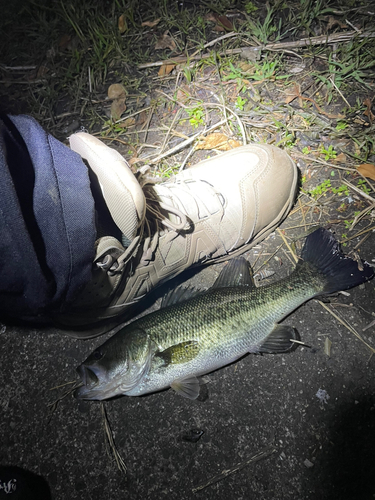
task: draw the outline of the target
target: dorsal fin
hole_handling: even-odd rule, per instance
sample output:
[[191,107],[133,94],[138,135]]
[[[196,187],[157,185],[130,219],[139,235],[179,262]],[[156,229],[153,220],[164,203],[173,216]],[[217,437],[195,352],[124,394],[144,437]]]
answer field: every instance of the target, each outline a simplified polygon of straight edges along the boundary
[[231,260],[224,266],[215,282],[212,287],[212,289],[219,288],[244,286],[249,287],[255,287],[252,270],[249,262],[243,257],[236,257]]
[[166,294],[162,299],[160,308],[163,308],[185,301],[203,292],[193,287],[185,287],[182,285],[174,289],[169,290]]

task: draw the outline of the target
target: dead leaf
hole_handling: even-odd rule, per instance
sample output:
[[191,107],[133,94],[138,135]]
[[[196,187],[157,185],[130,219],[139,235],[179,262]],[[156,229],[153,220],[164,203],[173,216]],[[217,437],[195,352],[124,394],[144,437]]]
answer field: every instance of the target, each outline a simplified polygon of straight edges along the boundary
[[133,117],[129,117],[119,124],[122,128],[127,128],[131,127],[135,125],[135,118]]
[[124,98],[126,95],[126,91],[122,84],[112,84],[108,89],[108,98],[111,99],[115,99]]
[[368,117],[370,123],[371,125],[375,118],[375,116],[371,110],[372,105],[372,101],[368,98],[366,98],[363,102],[363,103],[366,107],[366,109],[364,113],[363,114]]
[[[224,28],[224,30],[229,32],[232,31],[233,31],[233,25],[232,23],[226,16],[222,15],[217,15],[216,18],[217,24],[223,28]],[[216,26],[215,29],[217,28]]]
[[125,19],[125,14],[123,14],[119,17],[118,22],[118,27],[120,34],[123,34],[128,28],[126,18]]
[[375,181],[375,165],[371,164],[362,164],[358,166],[357,169],[362,175]]
[[332,29],[337,26],[341,28],[347,28],[347,24],[343,23],[337,19],[332,16],[330,16],[328,17],[328,21],[327,30],[328,30]]
[[299,103],[298,101],[300,107],[302,108],[303,102],[302,104],[301,87],[299,83],[294,82],[294,86],[293,90],[290,94],[289,93],[285,99],[285,103],[288,104],[294,100],[294,99],[298,98]]
[[341,152],[333,161],[336,163],[345,163],[347,162],[347,158],[345,154]]
[[148,21],[142,22],[141,26],[144,27],[151,27],[151,28],[155,26],[160,22],[161,18],[159,18],[153,21]]
[[173,52],[176,48],[176,44],[173,39],[168,35],[168,31],[166,31],[158,40],[155,45],[155,50],[162,50],[168,48]]
[[147,122],[148,116],[148,112],[145,110],[142,111],[142,112],[137,115],[136,122],[137,126],[141,126],[145,123]]
[[72,39],[71,35],[65,34],[63,34],[60,38],[58,44],[59,49],[62,50],[66,50],[71,49],[71,45]]
[[233,25],[231,21],[224,15],[221,15],[211,12],[207,14],[206,13],[205,20],[208,21],[214,22],[217,24],[214,28],[215,31],[233,31]]
[[110,111],[112,119],[116,121],[120,119],[122,114],[126,109],[125,100],[125,98],[114,99],[111,105]]
[[171,73],[175,67],[177,65],[173,64],[163,64],[160,68],[158,72],[158,76],[160,77],[165,76]]
[[238,65],[239,68],[244,72],[253,74],[254,72],[255,74],[255,65],[252,63],[247,62],[249,61],[240,61]]
[[220,133],[213,133],[204,138],[197,143],[195,150],[206,150],[217,149],[223,151],[227,151],[235,148],[241,145],[238,141],[230,138],[224,134]]
[[177,92],[176,99],[178,102],[185,103],[189,100],[190,96],[189,87],[186,85],[182,85],[178,88]]
[[211,12],[210,12],[206,14],[204,18],[207,21],[216,22],[216,14],[215,14]]

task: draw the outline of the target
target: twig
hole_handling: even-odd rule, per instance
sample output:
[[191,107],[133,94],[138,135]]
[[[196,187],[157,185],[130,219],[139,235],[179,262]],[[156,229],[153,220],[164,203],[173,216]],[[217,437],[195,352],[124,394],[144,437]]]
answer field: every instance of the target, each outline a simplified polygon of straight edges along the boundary
[[360,189],[355,186],[349,182],[344,179],[341,181],[352,189],[357,193],[363,197],[368,200],[373,204],[375,204],[375,198],[373,198]]
[[311,162],[318,163],[327,167],[334,168],[347,171],[352,172],[358,173],[358,170],[354,168],[345,167],[341,167],[337,165],[333,164],[317,158],[311,157],[306,158],[306,155],[298,153],[299,152],[293,152],[293,156],[303,159],[306,161]]
[[54,386],[56,387],[51,388],[51,390],[57,389],[64,386],[73,384],[72,385],[69,389],[68,389],[60,396],[54,401],[50,403],[47,405],[50,411],[50,415],[48,421],[49,424],[53,414],[56,410],[59,403],[61,401],[66,397],[72,393],[75,389],[82,385],[80,381],[71,381],[73,382],[68,382],[59,386]]
[[363,327],[362,331],[365,331],[370,328],[370,327],[375,326],[375,320],[374,320],[364,328]]
[[8,66],[0,64],[0,69],[11,72],[13,71],[17,72],[18,71],[27,71],[34,70],[38,67],[33,65],[27,66]]
[[[113,434],[109,422],[104,403],[101,401],[101,410],[103,421],[104,428],[106,439],[106,444],[112,452],[116,462],[118,469],[126,474],[127,470],[127,466],[117,449],[116,445],[114,441]],[[110,454],[107,447],[107,452],[110,456]]]
[[369,238],[370,234],[370,232],[368,232],[360,241],[353,249],[353,250],[357,250],[364,242],[365,241]]
[[[255,270],[254,269],[254,274],[259,273],[260,270],[271,260],[273,256],[275,256],[283,245],[285,243],[281,243],[277,248],[270,256],[267,260],[263,262],[263,263],[260,267]],[[255,264],[255,262],[253,266],[254,268]],[[265,255],[264,253],[263,255]]]
[[334,87],[344,101],[350,109],[350,104],[344,96],[340,90],[335,83],[333,78],[331,75],[330,80],[331,82]]
[[237,472],[248,466],[268,457],[277,451],[277,449],[274,445],[270,445],[257,452],[252,455],[244,461],[229,469],[225,469],[220,473],[214,476],[205,482],[200,484],[192,489],[192,492],[195,493],[202,490],[211,485],[216,483]]
[[284,242],[287,247],[291,253],[296,263],[297,261],[298,263],[298,258],[295,253],[290,246],[284,235],[280,229],[278,227],[277,230]]
[[[163,154],[154,159],[149,161],[149,164],[154,164],[158,162],[163,158],[172,154],[174,154],[187,146],[193,142],[202,134],[202,132],[198,132],[188,139],[178,144],[174,147],[167,151]],[[221,120],[207,130],[206,133],[208,133],[214,130],[222,125],[227,121],[225,120]]]
[[370,226],[372,227],[369,227],[364,230],[359,231],[359,232],[354,235],[350,237],[340,241],[340,243],[346,242],[356,238],[361,235],[371,231],[373,231],[375,230],[375,226]]
[[352,224],[349,230],[350,232],[354,227],[359,221],[361,219],[370,211],[375,208],[375,203],[372,204],[361,211],[358,215],[354,217]]
[[[225,39],[230,38],[234,36],[236,36],[240,35],[236,32],[230,32],[207,43],[203,46],[203,49],[205,49],[214,45],[220,41]],[[199,53],[201,49],[198,49],[197,51],[193,53],[190,57],[194,57],[195,56]]]
[[317,302],[325,309],[338,321],[346,328],[352,333],[363,343],[369,348],[372,354],[374,354],[375,353],[375,349],[367,343],[353,327],[349,325],[337,315],[321,301]]
[[[335,34],[327,36],[322,36],[307,38],[292,42],[281,42],[253,47],[245,47],[234,49],[229,49],[218,53],[219,56],[242,54],[259,53],[260,50],[281,50],[293,48],[301,48],[316,45],[333,44],[348,41],[355,37],[364,38],[375,38],[375,33],[371,32],[365,32],[360,34],[355,31],[348,32]],[[172,59],[142,64],[138,65],[138,69],[142,69],[170,64],[178,64],[194,60],[200,60],[210,58],[212,54],[197,54],[199,55],[182,56],[178,56]]]

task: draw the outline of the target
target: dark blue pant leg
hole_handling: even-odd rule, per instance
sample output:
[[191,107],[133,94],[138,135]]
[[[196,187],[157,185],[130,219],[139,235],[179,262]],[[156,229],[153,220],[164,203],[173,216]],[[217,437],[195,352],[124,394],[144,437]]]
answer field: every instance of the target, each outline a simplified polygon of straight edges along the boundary
[[90,280],[96,234],[94,203],[91,191],[87,168],[79,156],[44,131],[33,118],[25,116],[3,116],[0,120],[0,317],[34,320],[45,320],[51,311],[61,311],[74,300],[75,295]]

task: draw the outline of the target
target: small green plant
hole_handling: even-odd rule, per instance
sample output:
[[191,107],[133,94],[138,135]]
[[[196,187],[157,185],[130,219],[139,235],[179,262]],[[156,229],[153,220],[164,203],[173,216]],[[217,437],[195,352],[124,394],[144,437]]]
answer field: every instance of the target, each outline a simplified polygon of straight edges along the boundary
[[248,76],[248,78],[257,81],[267,80],[272,78],[276,80],[285,79],[289,77],[289,75],[276,76],[275,74],[280,62],[278,59],[273,61],[269,61],[265,60],[262,64],[255,64],[255,68],[256,68],[254,73]]
[[249,1],[245,4],[245,10],[247,14],[250,14],[258,10],[258,7],[253,4],[253,2]]
[[325,195],[330,188],[331,190],[331,181],[328,179],[327,179],[313,189],[308,192],[312,197],[316,198],[324,194]]
[[221,79],[224,81],[235,80],[238,88],[238,92],[240,93],[246,90],[247,84],[245,80],[244,82],[245,77],[248,78],[249,76],[239,68],[237,68],[233,65],[231,61],[229,61],[229,66],[230,70],[228,74],[227,74]]
[[325,155],[325,159],[326,161],[328,160],[335,159],[337,156],[337,152],[334,150],[332,145],[329,146],[327,150],[324,146],[325,145],[321,145],[319,149],[320,152]]
[[203,125],[204,121],[203,122],[204,111],[202,107],[200,106],[196,106],[195,108],[189,109],[186,110],[189,116],[189,121],[191,125],[196,129],[199,125]]
[[349,126],[348,125],[346,122],[342,121],[338,121],[338,122],[335,128],[336,128],[337,131],[340,131],[345,129]]
[[248,100],[249,99],[243,98],[240,97],[242,96],[238,96],[236,102],[236,108],[242,111],[244,110],[244,106]]
[[347,186],[346,185],[342,185],[337,188],[331,187],[332,193],[337,194],[340,196],[344,194],[345,196],[349,196],[349,191]]
[[275,18],[275,14],[279,6],[279,2],[275,2],[275,5],[271,7],[267,4],[267,14],[263,23],[263,25],[258,19],[254,20],[248,17],[247,25],[251,32],[251,34],[261,42],[261,44],[266,44],[269,40],[272,36],[276,42],[281,36],[280,32],[282,25],[282,20],[280,17],[278,25],[274,24],[276,22]]
[[371,190],[370,189],[367,185],[366,180],[362,179],[359,179],[357,185],[365,194],[370,194]]
[[286,147],[291,147],[295,144],[296,138],[294,133],[289,131],[286,125],[283,123],[273,118],[273,121],[279,133],[284,135],[281,140],[280,139],[276,145],[276,146],[280,146],[282,144]]
[[302,153],[307,155],[308,153],[309,155],[310,151],[309,147],[305,146],[307,147],[305,147],[302,149]]
[[[330,179],[327,179],[313,189],[307,192],[313,197],[316,198],[322,195],[326,195],[327,191],[337,195],[342,196],[342,195],[349,196],[349,191],[347,186],[343,184],[337,188],[333,187],[331,183]],[[339,211],[343,209],[345,205],[343,203],[339,209]]]
[[180,165],[176,164],[178,165],[171,166],[167,164],[162,164],[161,166],[157,166],[159,167],[155,173],[156,177],[169,178],[175,175],[179,172]]

